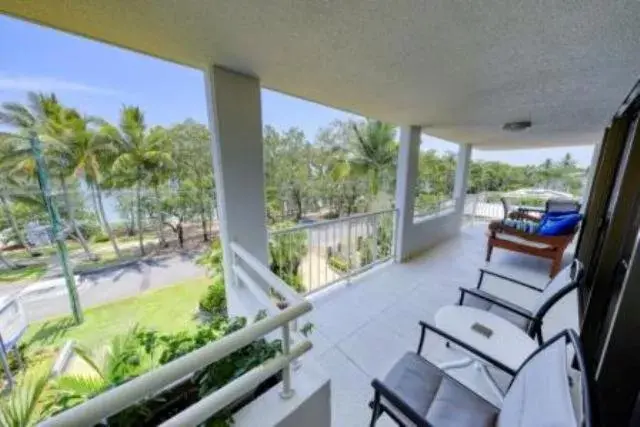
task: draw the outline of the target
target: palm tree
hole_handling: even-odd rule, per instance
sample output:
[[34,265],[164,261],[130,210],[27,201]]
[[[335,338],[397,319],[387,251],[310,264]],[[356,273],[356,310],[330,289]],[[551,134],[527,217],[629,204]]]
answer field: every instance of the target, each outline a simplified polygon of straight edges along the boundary
[[545,181],[545,188],[549,188],[551,184],[552,172],[553,167],[553,163],[552,159],[549,158],[545,159],[545,160],[541,166],[542,169],[541,174]]
[[49,166],[53,173],[57,176],[61,186],[65,206],[69,220],[77,238],[88,257],[93,260],[97,260],[97,256],[92,253],[86,240],[75,218],[75,204],[70,200],[69,181],[76,168],[76,154],[73,149],[78,145],[82,145],[76,139],[84,137],[79,130],[81,118],[76,110],[61,107],[55,114],[51,114],[45,125],[45,132],[43,137]]
[[356,137],[356,142],[351,163],[357,168],[368,175],[371,196],[376,197],[380,190],[380,181],[385,173],[391,169],[395,162],[397,155],[397,146],[394,138],[395,131],[392,125],[375,120],[368,120],[365,124],[359,126],[354,123],[352,127]]
[[576,166],[576,162],[572,156],[571,153],[567,152],[561,161],[561,166],[565,169],[574,169]]
[[115,253],[120,258],[121,254],[114,234],[109,223],[106,218],[103,202],[101,188],[103,178],[102,167],[116,156],[117,150],[112,141],[99,132],[93,130],[90,125],[94,123],[104,123],[98,119],[81,117],[77,112],[69,110],[65,118],[64,128],[69,134],[63,147],[64,155],[70,162],[75,176],[83,175],[88,188],[93,195],[97,215],[112,244]]
[[90,249],[75,218],[75,208],[69,197],[68,178],[72,170],[67,146],[73,143],[73,133],[66,127],[71,117],[78,114],[72,110],[65,109],[59,102],[55,94],[46,95],[29,92],[27,96],[29,101],[28,106],[17,103],[3,103],[0,113],[0,123],[15,127],[18,131],[17,139],[23,143],[17,147],[12,154],[15,170],[20,170],[31,175],[35,174],[36,166],[29,146],[25,144],[26,138],[37,136],[44,141],[48,164],[60,181],[65,205],[69,221],[77,239],[90,259],[97,259]]
[[147,130],[144,114],[139,107],[131,106],[125,106],[121,111],[119,129],[106,123],[102,129],[102,134],[108,138],[117,145],[119,152],[114,161],[111,172],[113,176],[113,180],[125,185],[136,184],[137,223],[140,251],[144,255],[143,229],[142,222],[142,189],[147,184],[157,185],[160,180],[160,176],[166,174],[166,170],[171,170],[175,165],[171,155],[170,139],[163,128],[157,127]]
[[16,177],[12,170],[11,160],[11,155],[13,148],[13,144],[11,144],[10,138],[5,135],[0,135],[0,202],[4,215],[9,222],[14,235],[20,244],[29,255],[33,255],[30,247],[19,227],[16,219],[11,210],[9,202],[10,199],[9,192],[14,191],[24,185]]

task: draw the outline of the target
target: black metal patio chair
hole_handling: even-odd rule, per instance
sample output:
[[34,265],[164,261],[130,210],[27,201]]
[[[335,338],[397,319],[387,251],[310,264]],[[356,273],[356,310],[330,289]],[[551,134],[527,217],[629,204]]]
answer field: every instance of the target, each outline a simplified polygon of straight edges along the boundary
[[[372,413],[370,427],[374,427],[380,416],[386,414],[400,426],[437,427],[589,427],[594,426],[593,391],[593,380],[587,368],[581,344],[576,333],[571,330],[565,330],[549,340],[526,359],[518,370],[514,372],[461,341],[426,323],[420,322],[422,329],[419,347],[417,353],[408,352],[397,362],[383,380],[373,379],[374,396],[371,403]],[[420,356],[427,328],[510,374],[513,378],[505,394],[502,406],[498,408],[430,362]],[[568,346],[573,348],[577,369],[580,373],[579,381],[571,381],[568,351]]]
[[[517,279],[484,269],[480,269],[480,276],[476,288],[460,288],[460,294],[459,305],[465,305],[478,308],[492,312],[521,328],[532,337],[537,338],[539,343],[543,343],[542,329],[543,319],[551,308],[566,295],[578,287],[581,282],[584,268],[580,260],[574,259],[572,263],[562,270],[542,289]],[[524,287],[538,293],[536,300],[531,309],[528,309],[481,289],[486,274],[519,286]]]

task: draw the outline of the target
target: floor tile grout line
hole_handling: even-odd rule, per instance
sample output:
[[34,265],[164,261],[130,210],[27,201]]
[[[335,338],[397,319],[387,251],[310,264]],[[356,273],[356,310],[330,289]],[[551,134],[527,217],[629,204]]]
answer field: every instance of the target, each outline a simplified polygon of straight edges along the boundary
[[368,373],[353,359],[337,344],[335,348],[348,360],[363,374],[368,378],[371,378],[370,374]]

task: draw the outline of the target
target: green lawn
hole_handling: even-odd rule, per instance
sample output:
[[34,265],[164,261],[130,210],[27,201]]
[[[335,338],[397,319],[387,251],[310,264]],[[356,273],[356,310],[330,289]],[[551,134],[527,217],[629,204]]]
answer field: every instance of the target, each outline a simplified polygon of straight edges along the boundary
[[62,317],[32,324],[28,329],[22,341],[28,345],[28,353],[36,352],[43,347],[58,347],[70,339],[74,339],[80,344],[91,348],[95,348],[105,344],[114,336],[125,332],[136,323],[163,332],[175,332],[196,327],[197,322],[193,315],[198,301],[212,280],[205,277],[176,283],[170,287],[150,291],[135,297],[84,310],[85,320],[82,325],[74,326],[71,317]]
[[4,283],[8,283],[20,281],[25,280],[37,280],[45,274],[48,266],[44,263],[35,264],[15,269],[0,269],[0,284]]

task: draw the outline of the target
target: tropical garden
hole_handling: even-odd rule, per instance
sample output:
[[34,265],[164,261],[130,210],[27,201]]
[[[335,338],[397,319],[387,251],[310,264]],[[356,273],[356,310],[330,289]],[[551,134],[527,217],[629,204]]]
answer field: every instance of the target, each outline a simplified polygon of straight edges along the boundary
[[[246,320],[227,317],[220,243],[217,234],[214,179],[210,151],[210,135],[206,126],[191,119],[171,126],[150,125],[139,106],[122,106],[117,123],[88,115],[64,104],[55,94],[29,93],[26,102],[3,103],[0,112],[0,284],[33,281],[45,276],[58,251],[50,234],[51,213],[44,196],[48,195],[61,221],[62,237],[76,271],[84,271],[193,247],[210,275],[124,300],[84,310],[84,319],[54,318],[31,325],[20,349],[27,366],[13,392],[0,401],[0,425],[26,426],[79,403],[245,326]],[[302,222],[327,220],[392,208],[398,147],[396,127],[374,120],[336,121],[321,129],[312,140],[298,128],[282,130],[266,125],[263,132],[267,223],[272,230],[286,230]],[[279,352],[280,343],[262,340],[194,374],[184,382],[105,421],[108,425],[154,425]],[[548,160],[539,165],[515,166],[500,162],[472,161],[468,192],[492,194],[527,187],[561,188],[574,194],[579,191],[584,172],[568,153],[560,162]],[[452,197],[457,153],[422,149],[420,153],[416,208],[428,212]],[[269,242],[269,268],[299,292],[308,291],[301,275],[303,259],[311,250],[305,230],[271,235]],[[355,257],[344,253],[339,244],[325,248],[328,265],[338,273],[392,254],[393,220],[383,220],[372,225],[377,232],[355,239]],[[69,339],[76,340],[75,353],[83,370],[50,378],[52,356]],[[226,411],[211,424],[224,426],[230,419]],[[33,146],[38,147],[46,168],[39,168]],[[45,230],[44,237],[34,238],[34,230]],[[48,180],[50,195],[42,186],[43,177]],[[281,303],[282,297],[274,291],[272,297]]]
[[[27,103],[4,103],[0,110],[0,123],[7,131],[0,133],[0,238],[5,251],[0,251],[0,262],[6,271],[21,266],[21,261],[56,251],[51,248],[32,248],[26,231],[29,224],[49,224],[49,218],[36,177],[37,170],[30,143],[34,137],[40,143],[48,172],[54,203],[59,211],[70,247],[82,252],[80,269],[145,254],[152,248],[164,248],[172,242],[181,247],[194,236],[206,243],[215,233],[215,192],[210,154],[210,139],[207,127],[190,119],[170,127],[149,126],[140,107],[126,106],[121,109],[118,123],[110,123],[101,118],[89,116],[64,105],[55,94],[29,93]],[[298,222],[306,216],[332,218],[392,207],[397,153],[397,129],[391,125],[372,120],[334,122],[320,130],[313,141],[297,128],[280,131],[267,125],[264,130],[267,214],[271,226],[285,221]],[[583,171],[568,153],[561,161],[547,160],[539,165],[515,166],[500,162],[473,161],[470,168],[469,193],[508,191],[524,187],[559,187],[572,193],[580,190]],[[435,150],[421,150],[416,205],[421,210],[452,195],[456,161],[455,152],[440,153]]]

